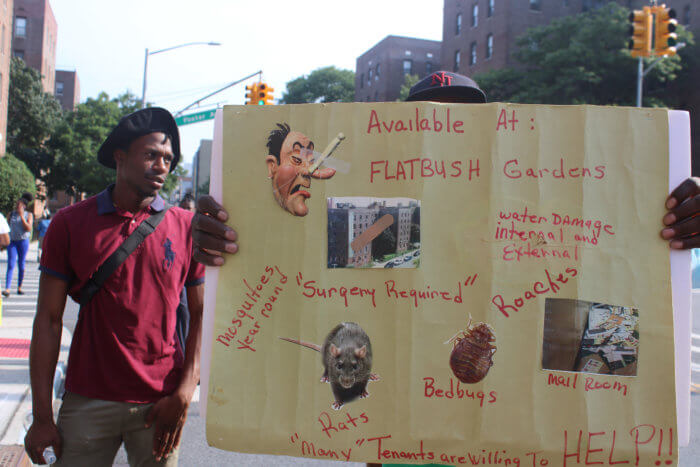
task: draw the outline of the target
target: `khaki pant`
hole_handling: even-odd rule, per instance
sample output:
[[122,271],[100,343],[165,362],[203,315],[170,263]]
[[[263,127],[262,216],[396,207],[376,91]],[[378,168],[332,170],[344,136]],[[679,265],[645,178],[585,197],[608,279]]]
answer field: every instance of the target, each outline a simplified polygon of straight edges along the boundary
[[130,467],[164,466],[176,467],[178,463],[178,449],[174,450],[167,458],[157,462],[152,454],[155,426],[145,429],[145,416],[154,404],[138,404],[108,401],[88,398],[72,393],[66,392],[59,414],[57,425],[62,436],[63,444],[62,457],[53,465],[63,467],[110,467],[122,442],[124,443]]

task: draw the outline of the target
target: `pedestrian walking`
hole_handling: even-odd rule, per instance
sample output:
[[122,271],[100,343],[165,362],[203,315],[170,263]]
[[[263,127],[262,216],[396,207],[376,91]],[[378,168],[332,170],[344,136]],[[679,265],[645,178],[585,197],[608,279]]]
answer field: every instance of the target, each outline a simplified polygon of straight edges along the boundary
[[[46,461],[42,453],[51,446],[57,456],[56,466],[111,466],[120,444],[124,443],[131,466],[177,466],[179,441],[190,401],[198,383],[203,302],[204,266],[192,260],[191,212],[167,206],[158,193],[180,158],[180,139],[172,114],[161,108],[145,108],[124,117],[103,142],[97,156],[99,163],[116,170],[116,182],[99,194],[55,213],[44,238],[38,301],[30,352],[30,364],[33,422],[25,438],[25,447],[33,462],[41,465]],[[56,423],[52,414],[52,383],[60,345],[63,311],[67,295],[82,304],[69,351],[64,398]],[[189,330],[184,355],[176,339],[176,312],[183,287],[186,291],[190,314]]]
[[45,211],[44,215],[41,220],[40,219],[37,226],[38,240],[38,245],[37,262],[39,262],[41,257],[43,245],[43,240],[51,220],[51,215],[50,211]]
[[24,275],[26,255],[28,251],[30,238],[32,234],[33,216],[31,212],[27,209],[29,205],[33,200],[33,196],[29,193],[24,193],[17,201],[13,212],[9,214],[10,238],[10,243],[8,247],[8,259],[5,283],[5,288],[1,294],[7,298],[10,294],[10,288],[15,265],[18,270],[17,294],[23,295],[22,286]]

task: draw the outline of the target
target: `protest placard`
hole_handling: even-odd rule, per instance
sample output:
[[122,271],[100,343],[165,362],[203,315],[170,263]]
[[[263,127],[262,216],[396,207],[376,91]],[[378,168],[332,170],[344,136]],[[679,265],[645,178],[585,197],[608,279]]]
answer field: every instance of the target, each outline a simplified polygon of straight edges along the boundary
[[221,198],[240,237],[240,251],[215,275],[216,305],[205,342],[207,439],[213,446],[236,451],[367,462],[490,465],[675,465],[678,445],[671,276],[668,246],[658,235],[669,185],[669,113],[665,110],[578,106],[399,104],[378,103],[225,108],[219,122]]

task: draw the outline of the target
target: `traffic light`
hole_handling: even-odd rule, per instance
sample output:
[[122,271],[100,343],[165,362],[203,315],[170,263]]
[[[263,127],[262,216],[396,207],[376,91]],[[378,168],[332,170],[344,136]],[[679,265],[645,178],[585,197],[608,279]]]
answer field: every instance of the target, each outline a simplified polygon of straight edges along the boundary
[[259,83],[258,88],[258,94],[259,98],[258,103],[260,105],[274,105],[272,93],[275,89],[264,83]]
[[629,18],[630,24],[629,33],[631,37],[628,44],[632,57],[647,57],[651,55],[652,41],[652,24],[653,20],[651,7],[644,6],[642,10],[635,10],[630,13]]
[[653,7],[655,16],[655,34],[654,51],[656,56],[671,56],[676,54],[677,35],[675,33],[677,27],[676,14],[674,10],[663,4],[659,6]]
[[259,91],[259,83],[254,83],[250,85],[246,85],[246,90],[248,91],[245,96],[247,100],[246,99],[245,105],[258,105],[259,97],[258,99]]

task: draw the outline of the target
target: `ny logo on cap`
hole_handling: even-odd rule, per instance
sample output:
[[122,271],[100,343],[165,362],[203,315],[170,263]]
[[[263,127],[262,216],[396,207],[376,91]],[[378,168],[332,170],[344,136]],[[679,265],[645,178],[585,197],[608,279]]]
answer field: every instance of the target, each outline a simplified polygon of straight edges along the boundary
[[441,72],[437,73],[433,73],[431,76],[431,86],[438,85],[440,86],[451,85],[452,76],[446,75],[445,72]]

